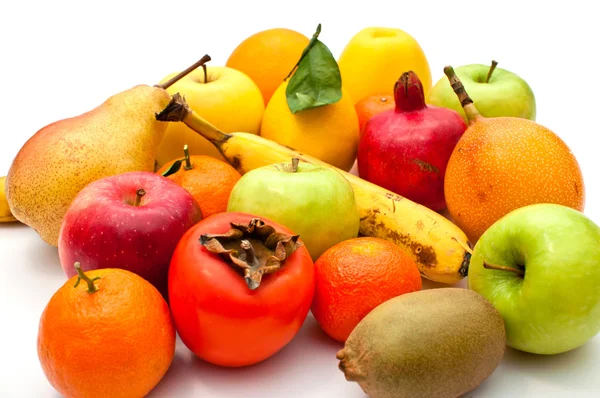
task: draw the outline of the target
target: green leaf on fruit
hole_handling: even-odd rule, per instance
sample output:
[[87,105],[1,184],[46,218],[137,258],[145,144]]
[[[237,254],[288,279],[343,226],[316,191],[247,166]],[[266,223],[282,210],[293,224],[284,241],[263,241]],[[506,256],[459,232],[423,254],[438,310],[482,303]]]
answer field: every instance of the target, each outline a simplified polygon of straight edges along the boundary
[[184,159],[183,159],[175,161],[164,173],[163,171],[162,175],[163,177],[167,177],[175,173],[180,169]]
[[288,83],[286,90],[286,98],[289,109],[294,114],[301,111],[331,104],[338,102],[342,98],[341,83],[341,76],[338,64],[330,51],[325,44],[318,40],[318,36],[321,30],[321,24],[319,24],[315,33],[301,55],[300,59],[290,74],[292,76]]

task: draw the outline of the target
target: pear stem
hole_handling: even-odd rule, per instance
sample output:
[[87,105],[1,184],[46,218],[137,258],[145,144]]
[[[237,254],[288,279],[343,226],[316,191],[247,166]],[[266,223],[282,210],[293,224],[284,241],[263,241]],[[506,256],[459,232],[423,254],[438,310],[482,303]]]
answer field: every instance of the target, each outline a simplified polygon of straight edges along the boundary
[[496,265],[483,262],[483,266],[485,269],[489,269],[505,271],[511,272],[515,273],[520,276],[524,276],[524,272],[522,269],[518,268]]
[[98,289],[96,285],[95,287],[94,281],[100,279],[100,277],[96,277],[92,279],[91,279],[81,270],[81,266],[79,262],[75,262],[74,267],[76,269],[78,276],[77,280],[74,286],[75,287],[77,287],[81,281],[82,280],[84,280],[88,285],[88,293],[93,293],[97,291]]
[[191,170],[192,168],[188,146],[187,144],[185,145],[184,146],[185,165],[184,168],[186,170]]
[[140,206],[141,200],[142,198],[146,193],[144,189],[138,189],[136,192],[136,197],[134,205],[136,207]]
[[211,57],[206,53],[202,58],[195,63],[166,82],[155,86],[159,87],[165,89],[165,90],[171,86],[184,77],[192,71],[200,66],[203,66],[207,62],[211,60]]
[[481,117],[477,109],[474,105],[472,100],[469,96],[464,87],[462,83],[456,74],[452,66],[446,66],[443,70],[449,81],[453,90],[457,96],[461,104],[470,123],[476,119],[476,118]]
[[497,61],[493,60],[492,61],[492,62],[486,78],[486,81],[484,82],[488,83],[498,63]]

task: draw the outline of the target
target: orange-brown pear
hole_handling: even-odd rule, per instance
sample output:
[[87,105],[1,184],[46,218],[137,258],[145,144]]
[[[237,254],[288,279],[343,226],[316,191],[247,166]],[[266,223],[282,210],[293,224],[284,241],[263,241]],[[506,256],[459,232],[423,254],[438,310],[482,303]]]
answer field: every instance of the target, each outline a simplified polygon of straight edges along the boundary
[[583,211],[585,200],[585,191],[583,177],[577,159],[563,140],[554,132],[542,125],[528,119],[513,117],[502,117],[486,118],[480,115],[452,68],[448,66],[444,70],[469,119],[469,126],[453,150],[447,166],[444,189],[448,210],[454,222],[465,232],[473,245],[486,229],[510,211],[530,204],[541,203],[555,203]]
[[[56,246],[64,214],[77,193],[88,184],[100,178],[131,171],[154,171],[156,149],[164,134],[167,124],[156,120],[155,115],[166,107],[171,99],[165,88],[177,80],[173,80],[160,86],[138,85],[112,96],[96,108],[77,116],[54,122],[37,131],[21,148],[12,162],[5,183],[6,196],[11,212],[18,220],[36,230],[42,239],[52,246]],[[211,58],[206,56],[182,73],[178,79]]]

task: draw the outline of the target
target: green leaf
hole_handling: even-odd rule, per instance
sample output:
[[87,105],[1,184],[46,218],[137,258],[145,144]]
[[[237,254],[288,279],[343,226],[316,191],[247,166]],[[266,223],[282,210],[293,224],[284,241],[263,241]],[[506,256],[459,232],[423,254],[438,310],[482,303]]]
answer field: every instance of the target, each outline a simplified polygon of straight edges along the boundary
[[330,51],[325,44],[317,39],[321,29],[321,25],[319,24],[316,31],[308,45],[303,52],[297,66],[296,70],[290,79],[286,89],[286,98],[289,109],[294,114],[301,111],[339,102],[342,96],[341,87],[341,75],[337,62]]
[[176,173],[181,167],[183,160],[184,159],[182,159],[174,162],[162,175],[163,177],[167,177],[172,174]]

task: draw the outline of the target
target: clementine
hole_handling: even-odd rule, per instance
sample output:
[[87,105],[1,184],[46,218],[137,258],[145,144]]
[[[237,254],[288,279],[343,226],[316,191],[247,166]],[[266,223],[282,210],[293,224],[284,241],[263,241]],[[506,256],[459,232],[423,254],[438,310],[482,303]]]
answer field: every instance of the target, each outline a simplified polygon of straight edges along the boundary
[[294,30],[283,28],[274,28],[258,32],[250,36],[240,43],[229,56],[225,66],[242,71],[256,83],[262,94],[266,107],[272,95],[299,60],[304,49],[309,44],[309,38]]
[[363,98],[354,105],[358,116],[359,124],[359,133],[362,138],[362,131],[367,121],[373,116],[379,113],[389,110],[393,110],[395,107],[394,95],[390,94],[379,94],[375,95],[370,95]]
[[315,294],[312,306],[312,313],[323,331],[332,338],[344,343],[351,332],[362,319],[379,304],[399,295],[422,289],[422,280],[416,264],[413,259],[398,246],[391,242],[380,238],[368,237],[359,237],[341,242],[325,251],[315,262]]
[[170,179],[191,193],[201,209],[204,218],[214,214],[226,211],[229,197],[234,186],[241,177],[240,173],[228,163],[210,156],[202,155],[189,156],[187,145],[184,148],[184,158],[172,161],[167,163],[156,172],[163,175],[174,165],[180,168],[175,172],[165,176]]
[[38,329],[37,352],[44,373],[51,385],[64,397],[118,397],[129,398],[145,396],[156,386],[166,373],[174,357],[176,332],[167,303],[155,287],[140,276],[123,269],[100,269],[84,273],[76,262],[77,275],[71,278],[55,292],[42,313]]

